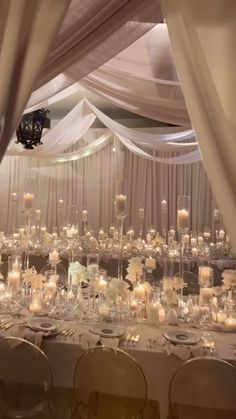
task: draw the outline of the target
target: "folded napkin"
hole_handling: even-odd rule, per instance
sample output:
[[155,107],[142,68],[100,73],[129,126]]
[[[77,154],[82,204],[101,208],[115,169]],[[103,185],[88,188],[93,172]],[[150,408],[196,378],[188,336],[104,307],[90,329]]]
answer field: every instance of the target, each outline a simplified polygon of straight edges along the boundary
[[181,344],[175,345],[168,341],[165,337],[161,336],[158,340],[158,343],[166,353],[167,355],[168,356],[172,354],[176,355],[178,357],[184,361],[185,361],[193,357],[203,356],[204,352],[202,346],[198,344],[194,345],[183,345]]
[[109,347],[112,347],[117,348],[119,345],[119,338],[107,338],[101,337],[98,335],[93,334],[88,332],[89,333],[84,333],[81,338],[81,347],[85,350],[101,345]]

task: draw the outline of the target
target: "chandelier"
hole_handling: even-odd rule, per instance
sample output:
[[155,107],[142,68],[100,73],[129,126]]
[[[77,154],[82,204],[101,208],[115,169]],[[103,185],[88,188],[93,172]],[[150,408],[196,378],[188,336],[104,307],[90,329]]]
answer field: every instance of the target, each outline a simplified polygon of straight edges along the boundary
[[21,143],[25,149],[33,149],[37,146],[42,144],[41,139],[43,128],[50,128],[50,119],[46,116],[49,111],[43,108],[33,112],[25,114],[22,118],[16,132],[17,138],[16,144]]

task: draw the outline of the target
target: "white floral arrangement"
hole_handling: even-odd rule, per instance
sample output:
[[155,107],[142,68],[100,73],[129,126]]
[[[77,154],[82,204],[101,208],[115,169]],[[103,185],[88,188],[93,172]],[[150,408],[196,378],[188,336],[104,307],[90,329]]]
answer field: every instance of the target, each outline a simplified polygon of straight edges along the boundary
[[230,289],[236,286],[236,270],[231,269],[227,269],[222,272],[223,281],[223,287],[226,289]]
[[70,263],[68,271],[69,275],[73,276],[72,277],[72,285],[79,285],[83,282],[87,282],[87,273],[86,269],[81,263],[77,261],[75,262]]
[[135,283],[136,281],[140,281],[143,275],[144,264],[142,262],[140,257],[132,257],[129,261],[129,263],[127,269],[128,275],[127,273],[126,279],[128,279],[131,283]]
[[109,284],[108,288],[106,292],[106,297],[108,301],[115,301],[117,297],[122,297],[120,298],[124,301],[127,300],[129,294],[128,287],[129,289],[129,284],[122,280],[117,278],[112,278]]
[[43,288],[44,285],[46,281],[45,275],[40,274],[39,275],[34,267],[31,268],[26,270],[23,274],[23,281],[26,283],[31,283],[31,287],[34,289]]

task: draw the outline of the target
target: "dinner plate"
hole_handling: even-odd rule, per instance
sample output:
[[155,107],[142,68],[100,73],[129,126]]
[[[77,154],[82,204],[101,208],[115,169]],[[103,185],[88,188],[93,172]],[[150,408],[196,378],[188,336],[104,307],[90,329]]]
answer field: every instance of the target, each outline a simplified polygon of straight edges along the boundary
[[115,338],[121,337],[124,333],[124,329],[120,327],[116,326],[102,325],[104,326],[99,326],[91,328],[90,331],[93,333],[102,337]]
[[200,336],[198,333],[190,331],[182,330],[173,331],[170,331],[164,334],[164,337],[169,341],[172,343],[177,344],[192,345],[197,344],[200,340]]
[[60,324],[61,322],[55,319],[52,319],[39,317],[37,318],[31,318],[28,323],[28,326],[32,329],[37,331],[41,331],[52,332],[57,331],[60,326]]

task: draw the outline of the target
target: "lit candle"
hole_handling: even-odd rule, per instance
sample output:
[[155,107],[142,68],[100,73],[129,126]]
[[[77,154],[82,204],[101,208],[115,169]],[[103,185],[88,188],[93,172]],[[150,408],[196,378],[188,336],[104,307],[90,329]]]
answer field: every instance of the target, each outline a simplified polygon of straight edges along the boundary
[[46,227],[41,227],[40,230],[41,234],[44,235],[46,234]]
[[225,235],[225,234],[224,230],[220,230],[219,233],[219,239],[224,239]]
[[58,208],[63,208],[64,206],[64,200],[63,199],[59,199],[58,202]]
[[83,210],[82,213],[82,222],[87,222],[88,217],[88,213],[87,210]]
[[25,231],[24,228],[19,228],[19,233],[21,236],[24,235]]
[[189,211],[185,209],[182,209],[177,211],[177,225],[179,229],[184,229],[189,227]]
[[198,244],[201,245],[203,244],[204,240],[205,239],[201,236],[198,236]]
[[90,232],[88,231],[85,235],[87,240],[89,240],[91,237],[92,236]]
[[29,305],[29,309],[31,312],[37,314],[35,313],[40,313],[42,310],[42,305],[38,303],[32,303]]
[[161,209],[163,210],[167,210],[167,201],[166,200],[162,200],[161,205]]
[[11,198],[12,202],[17,202],[17,194],[18,193],[14,192],[11,194]]
[[204,266],[200,266],[199,269],[199,281],[204,283],[208,283],[210,281],[212,274],[212,268],[210,267]]
[[194,237],[192,237],[190,243],[191,241],[191,246],[194,247],[197,245],[197,239]]
[[200,299],[202,304],[209,304],[212,298],[213,294],[213,289],[211,288],[200,288]]
[[98,292],[105,292],[107,288],[107,283],[104,279],[100,278],[97,284],[97,288],[96,286]]
[[210,237],[210,232],[204,232],[203,234],[205,239],[209,239]]
[[214,218],[219,218],[220,216],[220,211],[218,209],[214,209],[213,214],[214,214]]
[[34,195],[35,194],[28,193],[24,193],[23,196],[24,210],[31,210],[33,209]]
[[147,320],[148,324],[153,325],[159,326],[159,304],[155,303],[149,303],[147,306]]
[[54,252],[49,253],[49,261],[52,262],[57,262],[59,259],[59,253],[55,250],[52,251]]
[[130,240],[128,241],[132,241],[134,237],[134,230],[133,229],[129,229],[126,234],[128,239]]
[[138,213],[140,218],[144,218],[144,208],[139,208]]
[[14,290],[18,290],[20,287],[20,273],[18,272],[10,271],[8,274],[8,286]]
[[126,195],[120,194],[121,195],[116,195],[115,199],[116,201],[116,207],[118,215],[126,215],[126,209],[127,197]]
[[134,297],[139,299],[144,298],[145,294],[145,289],[143,285],[141,284],[135,287],[134,288],[133,293]]
[[148,268],[150,268],[154,270],[156,267],[156,260],[154,258],[150,257],[149,257],[145,259],[145,266]]
[[104,240],[105,234],[104,230],[102,228],[100,231],[99,229],[98,240]]
[[236,329],[236,319],[231,317],[227,318],[225,320],[225,328],[230,331],[235,331]]
[[4,232],[2,231],[0,231],[0,241],[4,240]]
[[112,238],[113,236],[115,231],[115,227],[113,226],[112,225],[109,229],[109,233]]
[[19,239],[19,234],[17,233],[13,233],[13,239]]
[[191,251],[192,252],[192,256],[196,257],[197,255],[198,257],[198,251],[196,247],[193,247]]

